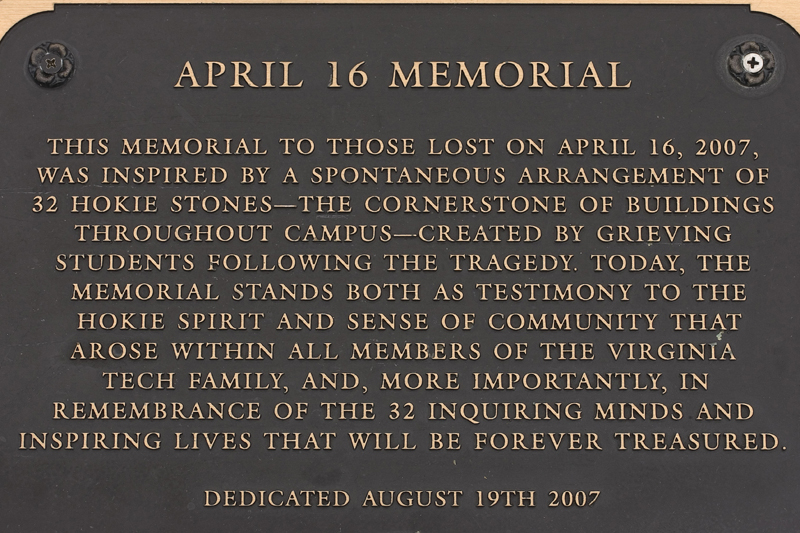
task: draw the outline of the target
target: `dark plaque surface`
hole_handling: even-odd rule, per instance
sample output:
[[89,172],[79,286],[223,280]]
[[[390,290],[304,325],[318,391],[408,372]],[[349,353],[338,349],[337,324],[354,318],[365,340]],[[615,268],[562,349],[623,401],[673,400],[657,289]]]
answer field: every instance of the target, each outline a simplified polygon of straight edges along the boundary
[[795,531],[798,527],[798,276],[798,122],[800,42],[791,26],[743,7],[635,6],[232,5],[228,6],[62,6],[19,22],[0,42],[0,200],[2,252],[0,327],[0,526],[9,531],[511,531],[696,532]]

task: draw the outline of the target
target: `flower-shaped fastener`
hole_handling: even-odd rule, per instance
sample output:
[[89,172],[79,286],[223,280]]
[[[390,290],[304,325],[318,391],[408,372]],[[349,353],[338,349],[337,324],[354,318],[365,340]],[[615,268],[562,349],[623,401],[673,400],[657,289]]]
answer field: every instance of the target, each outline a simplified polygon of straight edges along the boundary
[[43,87],[57,87],[67,82],[72,76],[75,70],[75,60],[71,51],[64,44],[53,42],[43,42],[32,51],[28,67],[29,73],[36,83]]
[[748,41],[737,46],[730,54],[728,58],[728,69],[731,75],[742,85],[746,87],[756,87],[764,84],[770,80],[775,71],[776,63],[774,55],[764,44],[753,41]]

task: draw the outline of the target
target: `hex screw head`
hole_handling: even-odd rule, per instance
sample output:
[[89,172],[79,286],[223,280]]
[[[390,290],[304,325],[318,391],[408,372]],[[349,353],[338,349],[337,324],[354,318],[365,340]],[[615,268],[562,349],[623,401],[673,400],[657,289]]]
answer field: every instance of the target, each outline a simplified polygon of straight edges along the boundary
[[41,87],[52,88],[60,86],[70,80],[75,71],[75,59],[73,53],[63,44],[55,42],[45,42],[38,45],[31,53],[28,64],[28,71],[34,81]]
[[775,56],[764,44],[753,41],[747,41],[735,47],[728,56],[728,70],[730,74],[737,82],[746,87],[756,87],[762,85],[770,80],[774,73],[776,65]]

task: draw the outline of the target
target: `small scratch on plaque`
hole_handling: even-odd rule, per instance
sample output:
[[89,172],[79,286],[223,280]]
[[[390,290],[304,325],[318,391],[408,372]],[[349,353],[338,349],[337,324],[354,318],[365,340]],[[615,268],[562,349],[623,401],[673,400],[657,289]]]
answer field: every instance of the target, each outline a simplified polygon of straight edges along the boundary
[[175,108],[182,117],[182,118],[188,122],[193,126],[197,127],[198,124],[192,115],[187,111],[179,104],[175,104]]
[[716,335],[717,340],[720,341],[722,340],[723,333],[725,332],[721,331]]

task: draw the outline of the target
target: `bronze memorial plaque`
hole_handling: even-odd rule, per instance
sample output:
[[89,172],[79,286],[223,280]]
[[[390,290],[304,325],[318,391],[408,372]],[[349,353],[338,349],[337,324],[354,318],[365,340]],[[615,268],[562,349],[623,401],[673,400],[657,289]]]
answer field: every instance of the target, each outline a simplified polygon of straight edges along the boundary
[[24,532],[632,532],[791,532],[800,530],[800,355],[795,344],[800,326],[800,122],[800,40],[795,29],[800,13],[785,2],[750,5],[532,4],[57,4],[2,1],[0,52],[0,530]]

